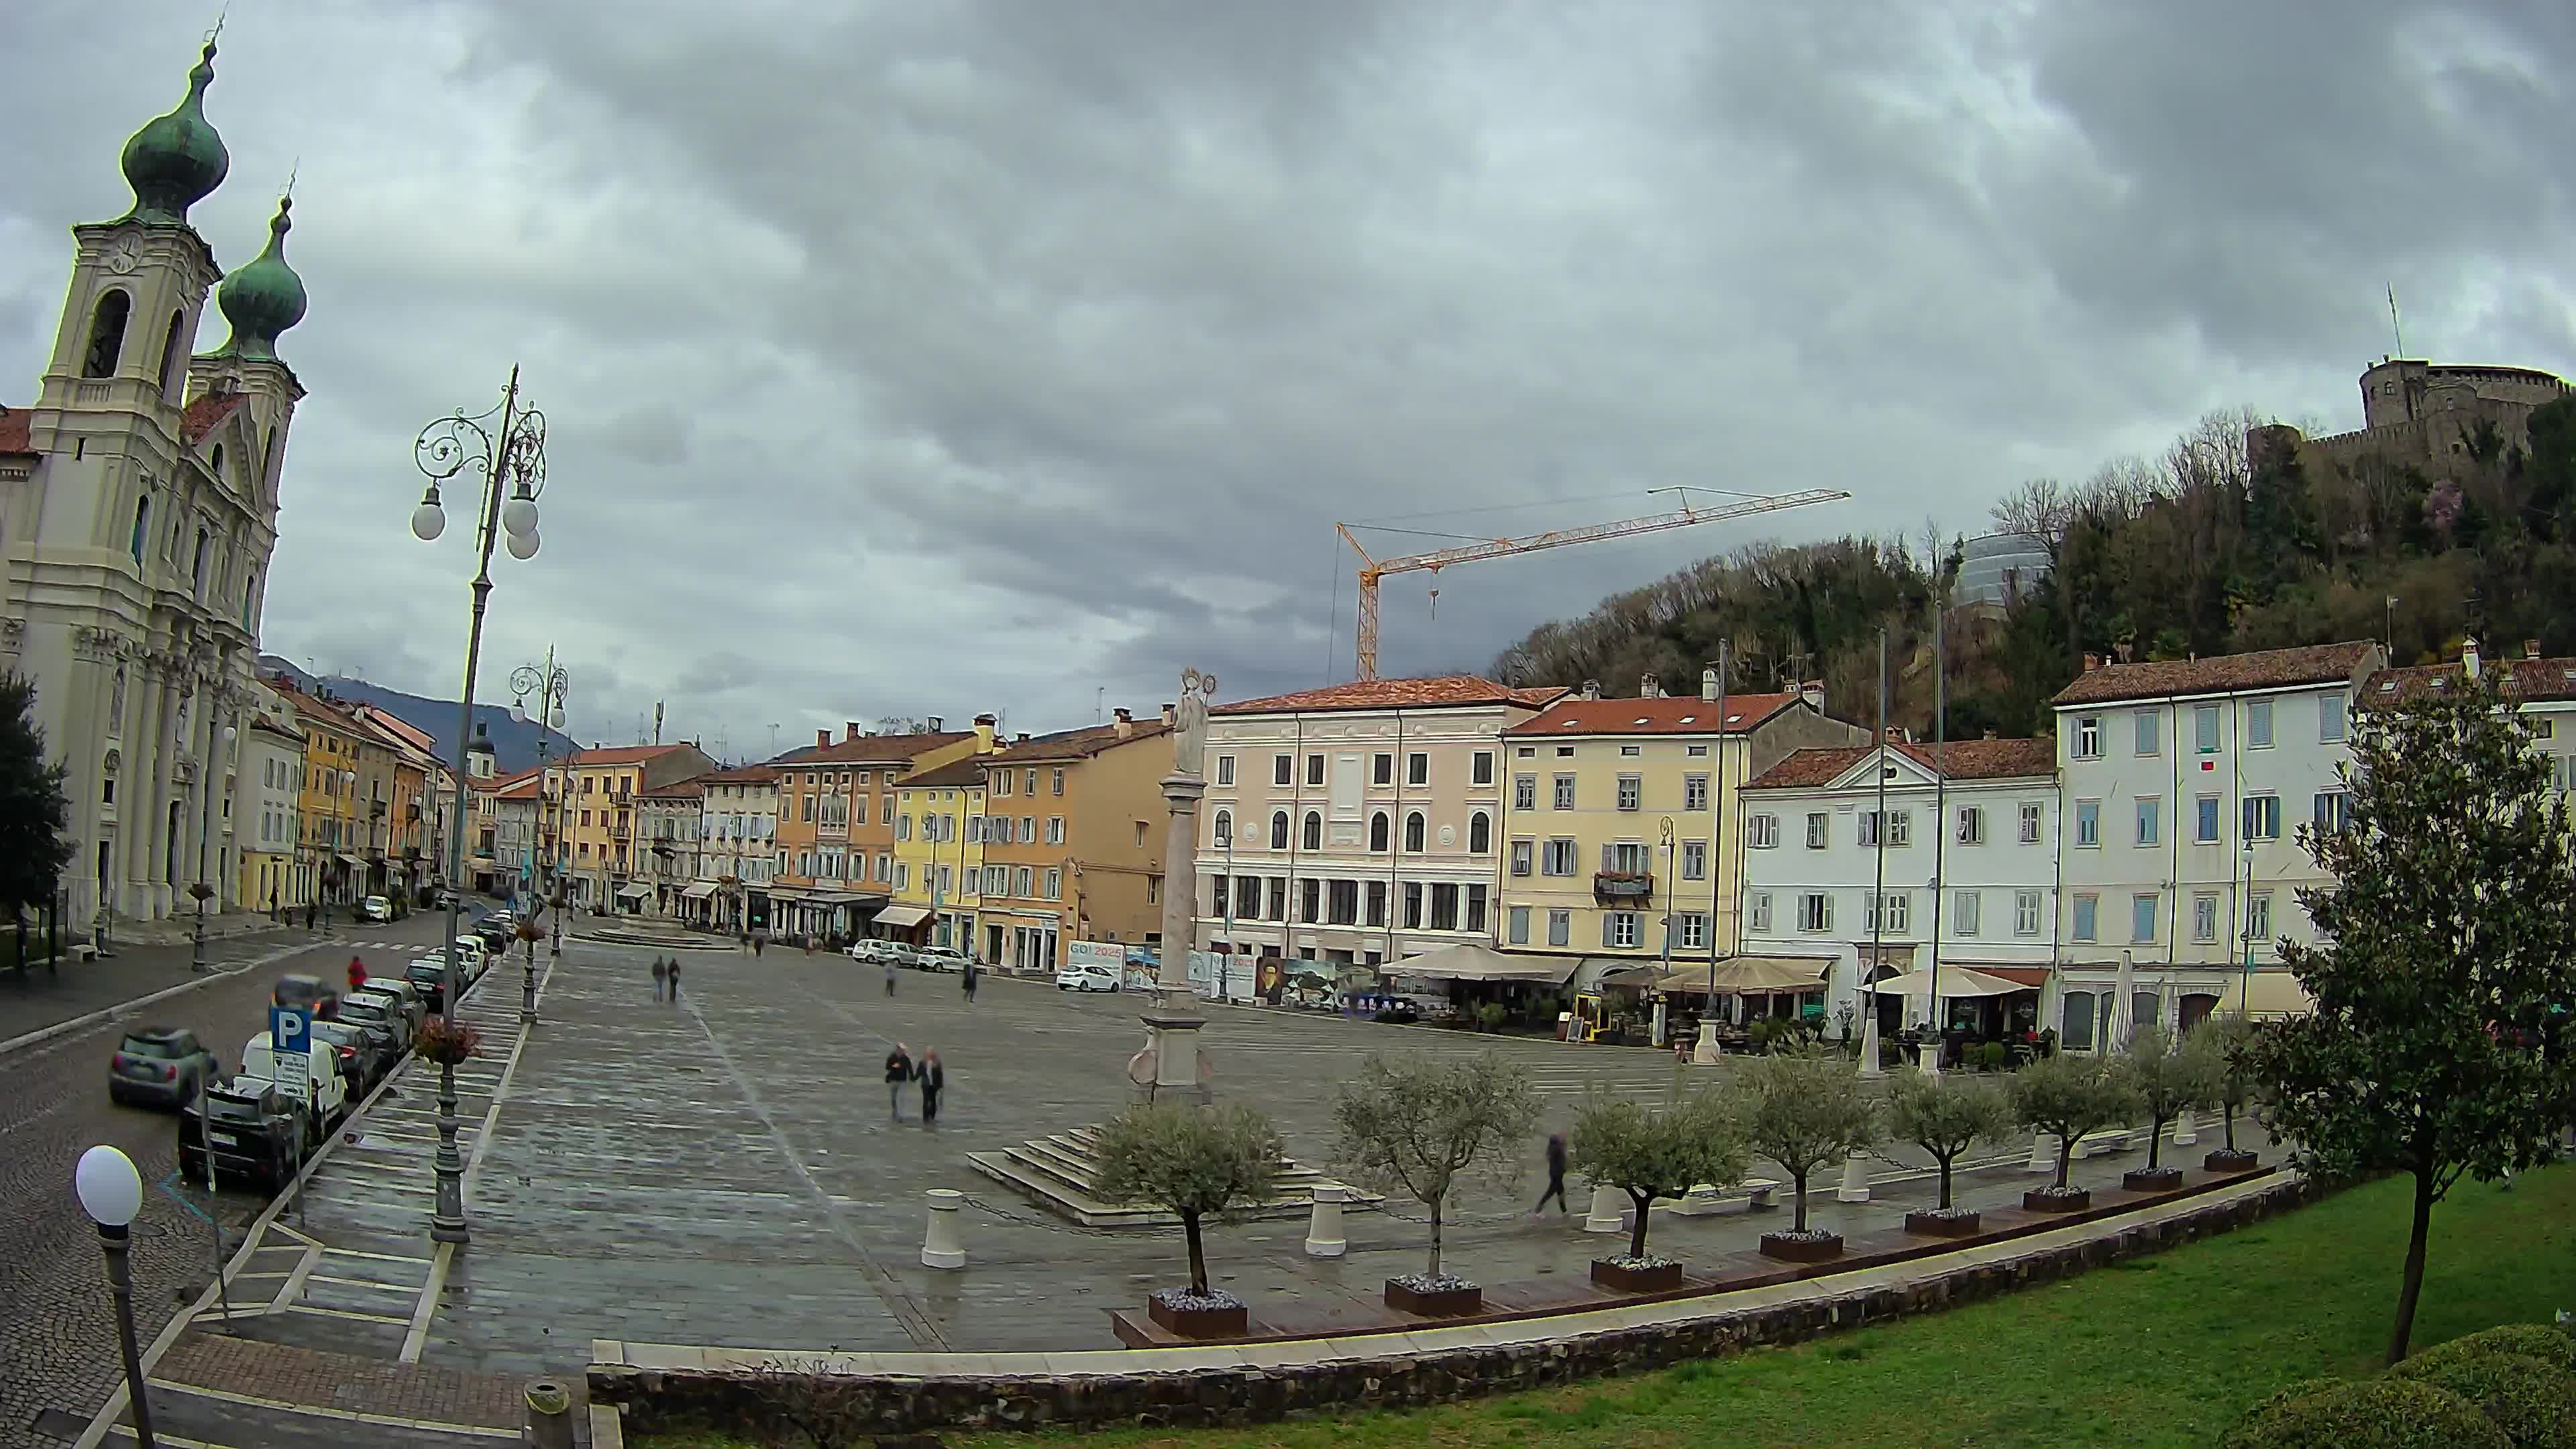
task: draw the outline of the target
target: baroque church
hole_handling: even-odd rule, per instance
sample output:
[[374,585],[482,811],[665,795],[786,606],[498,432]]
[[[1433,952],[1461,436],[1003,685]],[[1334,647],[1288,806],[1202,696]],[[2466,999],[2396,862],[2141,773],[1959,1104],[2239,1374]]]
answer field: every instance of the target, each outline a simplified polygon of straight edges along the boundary
[[[290,203],[281,199],[263,252],[227,275],[187,214],[225,179],[230,157],[203,110],[217,48],[209,41],[178,106],[132,135],[120,160],[135,203],[120,219],[72,227],[77,250],[51,356],[32,407],[0,409],[0,566],[5,566],[5,601],[0,603],[0,664],[35,680],[37,716],[51,753],[67,767],[68,833],[79,849],[61,882],[68,919],[153,920],[194,910],[189,885],[205,879],[229,897],[238,875],[233,802],[240,730],[250,725],[263,592],[275,543],[283,457],[294,409],[305,393],[276,343],[306,312],[305,287],[284,258]],[[194,350],[210,293],[229,325],[229,339],[209,353]]]

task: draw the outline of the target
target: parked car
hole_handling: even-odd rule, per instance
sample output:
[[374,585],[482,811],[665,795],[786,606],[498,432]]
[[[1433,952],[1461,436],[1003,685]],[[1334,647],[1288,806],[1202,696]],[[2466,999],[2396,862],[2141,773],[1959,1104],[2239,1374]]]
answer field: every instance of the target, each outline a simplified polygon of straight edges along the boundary
[[[404,976],[416,989],[428,1014],[441,1015],[445,1013],[445,987],[446,963],[442,957],[433,956],[414,960],[405,967]],[[460,971],[460,989],[470,983],[470,976]]]
[[273,1192],[289,1183],[306,1155],[303,1143],[317,1135],[307,1130],[307,1112],[302,1102],[262,1080],[210,1086],[203,1098],[203,1112],[182,1113],[178,1125],[178,1163],[182,1176],[201,1182],[206,1181],[210,1154],[216,1183],[252,1181]]
[[372,994],[391,996],[403,1007],[406,1022],[411,1030],[416,1030],[429,1014],[425,1001],[421,998],[417,988],[408,977],[371,977],[360,992],[354,993],[352,999]]
[[972,958],[966,953],[953,947],[927,946],[916,949],[918,967],[928,971],[948,973],[962,973]]
[[272,1006],[302,1008],[318,1019],[329,1019],[335,1016],[341,997],[339,989],[314,976],[290,973],[279,978],[272,992]]
[[309,1105],[312,1115],[298,1160],[319,1146],[323,1135],[345,1118],[351,1103],[333,1050],[281,1055],[272,1048],[269,1035],[264,1031],[249,1038],[244,1047],[241,1067],[230,1084],[235,1090],[244,1090],[254,1083],[265,1083]]
[[386,896],[372,894],[361,901],[357,913],[362,920],[373,922],[390,921],[393,917],[393,904]]
[[867,938],[853,943],[846,951],[853,959],[870,963],[892,962],[898,965],[910,967],[920,965],[919,952],[908,943],[887,939]]
[[205,1085],[220,1078],[220,1063],[187,1031],[164,1027],[149,1027],[125,1034],[111,1057],[109,1083],[112,1101],[121,1104],[142,1104],[184,1109]]
[[1117,992],[1120,988],[1121,970],[1098,963],[1068,964],[1059,970],[1055,981],[1060,990]]
[[353,1099],[363,1096],[391,1071],[399,1056],[392,1036],[381,1029],[352,1022],[324,1021],[312,1024],[311,1035],[316,1042],[327,1044],[336,1054]]
[[470,935],[485,950],[496,952],[502,950],[513,937],[516,929],[516,918],[507,911],[490,914],[473,924]]
[[362,1001],[354,999],[344,1004],[341,1019],[363,1026],[371,1026],[381,1030],[394,1040],[399,1048],[407,1050],[414,1039],[407,1020],[398,1003],[383,997],[372,997]]

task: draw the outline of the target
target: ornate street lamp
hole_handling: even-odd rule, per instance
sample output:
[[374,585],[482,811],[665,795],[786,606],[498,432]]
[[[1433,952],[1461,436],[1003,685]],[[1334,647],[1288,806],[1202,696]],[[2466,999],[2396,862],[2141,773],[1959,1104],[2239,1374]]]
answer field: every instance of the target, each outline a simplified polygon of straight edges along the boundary
[[[544,668],[524,664],[513,671],[509,683],[514,696],[512,719],[523,724],[530,719],[524,707],[530,694],[538,696],[541,734],[538,746],[541,764],[538,833],[549,855],[544,881],[551,895],[553,841],[546,835],[547,807],[556,801],[548,778],[553,772],[545,763],[548,742],[542,731],[561,728],[565,721],[564,699],[569,686],[568,673],[554,663],[554,649],[550,646]],[[522,1018],[523,1025],[535,1023],[534,937],[521,937],[525,941]],[[550,905],[550,966],[559,963],[561,951],[561,912]]]
[[[482,632],[492,580],[489,567],[495,542],[504,543],[512,558],[530,560],[539,550],[537,499],[544,487],[545,419],[541,411],[521,405],[518,370],[514,365],[499,406],[476,416],[459,412],[431,423],[415,439],[415,463],[430,482],[410,521],[413,533],[424,542],[436,541],[446,527],[439,485],[468,471],[481,474],[482,495],[476,514],[477,570],[471,584],[472,603],[456,744],[454,813],[461,822],[467,813],[474,700]],[[458,1122],[454,1062],[442,1060],[437,1104],[439,1143],[435,1156],[436,1204],[431,1221],[432,1239],[462,1244],[470,1237],[461,1190],[464,1164],[457,1145]],[[461,990],[456,941],[461,931],[462,893],[450,892],[443,950],[443,1007],[452,1021]],[[448,874],[451,881],[463,877],[463,830],[450,832]]]
[[135,1437],[141,1449],[150,1449],[156,1442],[150,1422],[145,1379],[139,1356],[132,1306],[132,1283],[128,1258],[130,1226],[142,1207],[142,1187],[136,1166],[122,1151],[110,1145],[91,1146],[76,1163],[75,1194],[98,1228],[113,1303]]

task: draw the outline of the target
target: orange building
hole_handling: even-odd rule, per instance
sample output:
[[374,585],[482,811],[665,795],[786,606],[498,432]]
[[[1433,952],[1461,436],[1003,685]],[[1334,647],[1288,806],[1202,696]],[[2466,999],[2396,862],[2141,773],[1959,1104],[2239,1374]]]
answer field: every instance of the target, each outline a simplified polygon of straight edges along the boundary
[[981,959],[995,966],[1052,973],[1066,960],[1064,946],[1077,940],[1159,943],[1168,809],[1158,782],[1172,771],[1169,716],[1139,723],[1121,708],[1112,723],[1019,740],[984,760],[985,812],[981,822],[983,858],[977,926]]
[[777,771],[777,872],[768,885],[748,887],[751,926],[778,936],[836,942],[863,934],[907,934],[919,922],[890,904],[899,866],[895,858],[897,784],[906,777],[993,749],[995,718],[984,714],[969,732],[948,732],[935,717],[920,732],[866,735],[856,722],[847,722],[841,741],[818,729],[816,745],[789,752],[768,763]]

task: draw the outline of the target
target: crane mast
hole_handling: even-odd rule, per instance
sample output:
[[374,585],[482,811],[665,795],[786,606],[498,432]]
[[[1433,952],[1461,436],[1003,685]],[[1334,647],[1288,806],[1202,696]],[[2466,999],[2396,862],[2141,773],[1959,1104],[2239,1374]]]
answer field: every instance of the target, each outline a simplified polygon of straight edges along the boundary
[[1754,496],[1744,501],[1708,508],[1685,507],[1665,513],[1515,537],[1471,541],[1447,548],[1385,559],[1373,558],[1345,522],[1336,524],[1337,531],[1359,557],[1356,666],[1360,681],[1377,678],[1380,581],[1388,574],[1418,571],[1435,572],[1456,564],[1723,521],[1809,505],[1849,499],[1853,495],[1843,490],[1811,489],[1787,494]]

